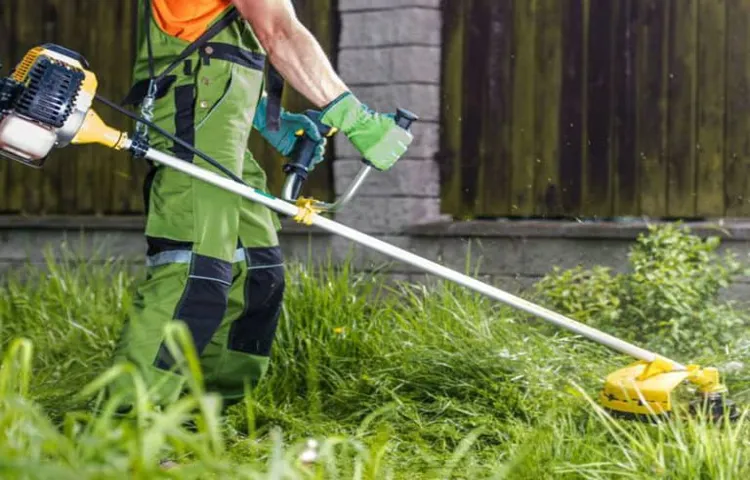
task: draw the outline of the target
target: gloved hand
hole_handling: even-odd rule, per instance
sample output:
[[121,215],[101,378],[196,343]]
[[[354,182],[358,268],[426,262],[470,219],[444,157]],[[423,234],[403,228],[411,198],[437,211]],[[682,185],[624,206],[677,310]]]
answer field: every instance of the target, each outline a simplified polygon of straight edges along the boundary
[[277,131],[271,131],[267,126],[267,97],[264,95],[258,104],[253,122],[253,126],[282,156],[289,157],[301,137],[297,136],[297,132],[302,131],[317,144],[311,168],[323,161],[326,143],[326,138],[321,135],[315,123],[305,115],[293,113],[281,109],[279,121],[279,127]]
[[350,92],[346,92],[328,105],[323,111],[320,122],[343,132],[370,165],[379,170],[384,171],[389,169],[402,157],[413,140],[412,134],[395,123],[395,115],[376,113],[364,105]]

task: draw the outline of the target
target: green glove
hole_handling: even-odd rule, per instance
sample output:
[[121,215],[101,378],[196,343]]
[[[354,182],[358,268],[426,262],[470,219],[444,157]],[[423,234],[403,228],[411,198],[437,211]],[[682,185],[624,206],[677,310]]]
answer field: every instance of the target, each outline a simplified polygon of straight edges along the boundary
[[292,113],[281,109],[279,121],[279,130],[271,131],[267,126],[267,98],[264,94],[257,107],[253,123],[253,127],[283,156],[289,157],[294,150],[301,137],[298,133],[302,132],[317,144],[311,168],[323,161],[326,143],[326,138],[322,136],[314,122],[305,115]]
[[323,111],[320,122],[343,132],[370,165],[379,170],[384,171],[389,169],[403,156],[413,139],[412,133],[396,125],[394,115],[382,114],[374,112],[361,103],[351,92],[346,92],[328,105]]

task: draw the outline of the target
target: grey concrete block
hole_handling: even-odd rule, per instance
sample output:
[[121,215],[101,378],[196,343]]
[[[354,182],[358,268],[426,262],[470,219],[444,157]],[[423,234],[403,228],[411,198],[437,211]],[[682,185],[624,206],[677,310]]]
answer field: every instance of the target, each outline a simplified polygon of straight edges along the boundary
[[363,102],[374,110],[388,112],[395,112],[397,108],[406,108],[412,111],[420,117],[420,121],[425,122],[431,121],[436,123],[440,119],[440,89],[439,85],[415,84],[395,84],[393,85],[359,86],[352,87],[352,92]]
[[[436,123],[420,122],[414,124],[411,130],[413,135],[413,141],[402,160],[413,159],[433,159],[439,148],[440,143],[439,139],[440,131],[440,126]],[[354,147],[345,135],[339,133],[334,138],[336,153],[338,159],[357,159],[361,158],[360,154]]]
[[626,241],[595,239],[586,240],[582,239],[575,240],[569,239],[524,239],[520,242],[523,258],[523,267],[517,273],[542,276],[550,272],[555,266],[565,270],[581,265],[587,269],[597,265],[609,267],[618,272],[626,271],[628,267],[627,257],[631,243]]
[[20,262],[39,263],[44,262],[47,255],[58,256],[64,253],[75,258],[83,258],[103,259],[116,257],[126,260],[141,261],[145,258],[146,244],[142,233],[132,232],[109,232],[105,231],[85,232],[58,230],[27,230],[17,229],[3,231],[0,235],[0,260],[14,262]]
[[339,4],[339,11],[353,11],[379,9],[392,9],[415,7],[426,7],[438,9],[442,0],[345,0]]
[[532,277],[519,275],[509,276],[502,275],[493,277],[493,285],[514,295],[522,295],[533,290],[535,283],[539,281],[539,277]]
[[360,84],[375,84],[379,83],[383,84],[390,83],[393,77],[393,60],[391,52],[389,48],[373,48],[369,49],[356,49],[344,50],[339,53],[337,65],[339,75],[349,86]]
[[402,83],[411,82],[430,83],[439,84],[441,80],[441,48],[429,46],[404,46],[391,49],[392,71],[392,81]]
[[401,83],[413,82],[439,84],[440,80],[441,56],[440,47],[424,46],[398,46],[394,47],[345,49],[340,52],[338,59],[338,71],[345,82],[351,86],[362,85]]
[[[433,160],[420,160],[402,159],[392,169],[386,172],[371,172],[358,192],[358,197],[379,196],[391,196],[438,197],[440,188],[438,166]],[[339,194],[343,193],[350,186],[357,174],[363,166],[362,162],[358,160],[338,160],[334,164],[335,191]]]
[[445,238],[433,240],[442,244],[440,261],[447,267],[469,274],[485,273],[495,275],[511,276],[525,272],[524,254],[522,242],[516,239],[499,238],[493,239],[475,239]]
[[439,199],[425,198],[381,198],[372,197],[353,200],[349,205],[336,215],[336,220],[348,226],[367,233],[386,234],[398,234],[409,225],[433,219],[440,218]]
[[[335,259],[341,262],[349,260],[355,269],[368,271],[382,270],[390,273],[395,272],[409,274],[417,270],[412,266],[400,260],[340,237],[332,239],[332,245]],[[427,242],[400,236],[378,235],[377,239],[409,252],[434,261],[438,260],[440,245],[436,242]]]
[[434,9],[414,8],[397,9],[359,12],[343,11],[341,15],[341,34],[339,46],[343,48],[356,47],[369,47],[412,44],[417,45],[440,45],[441,39],[441,11]]
[[314,235],[285,235],[282,230],[279,240],[286,261],[317,264],[324,264],[332,257],[331,240],[330,236]]

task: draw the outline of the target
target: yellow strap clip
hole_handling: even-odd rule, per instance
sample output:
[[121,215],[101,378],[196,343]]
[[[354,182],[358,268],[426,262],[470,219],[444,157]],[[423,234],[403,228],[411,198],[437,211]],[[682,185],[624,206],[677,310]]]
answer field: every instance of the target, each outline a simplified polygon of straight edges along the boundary
[[299,197],[296,202],[296,205],[299,209],[297,214],[294,216],[294,220],[305,225],[311,225],[315,216],[323,210],[315,205],[319,202],[312,198]]

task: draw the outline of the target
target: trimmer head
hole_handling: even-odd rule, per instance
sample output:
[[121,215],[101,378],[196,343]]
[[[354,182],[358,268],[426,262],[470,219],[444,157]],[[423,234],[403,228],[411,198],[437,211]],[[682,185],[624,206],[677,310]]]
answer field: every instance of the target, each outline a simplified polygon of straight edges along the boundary
[[639,361],[608,375],[600,395],[599,400],[603,407],[615,416],[643,420],[657,420],[671,415],[674,410],[674,392],[686,380],[698,387],[698,399],[691,403],[690,413],[696,415],[703,414],[715,421],[719,421],[726,417],[733,421],[739,417],[739,413],[734,403],[726,399],[727,389],[720,381],[718,370],[714,368],[701,368],[696,365],[690,365],[684,368],[677,368],[669,361],[658,358],[651,362]]

